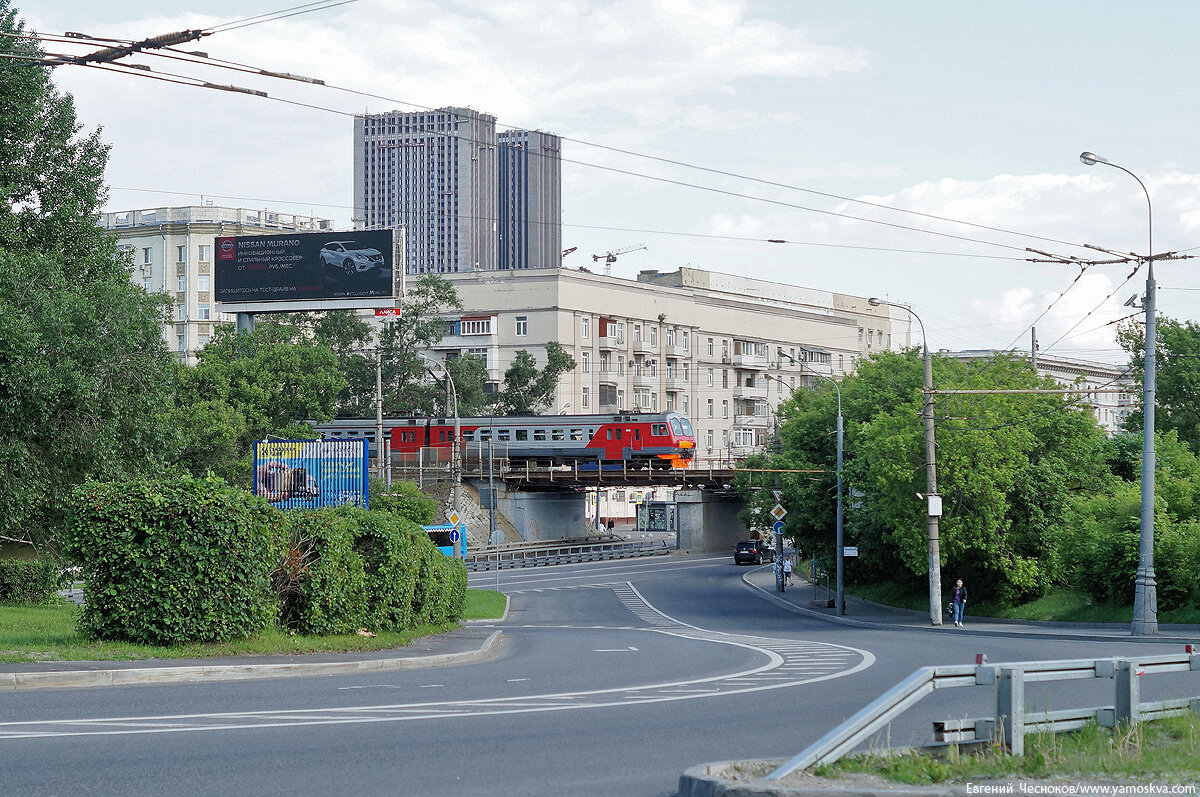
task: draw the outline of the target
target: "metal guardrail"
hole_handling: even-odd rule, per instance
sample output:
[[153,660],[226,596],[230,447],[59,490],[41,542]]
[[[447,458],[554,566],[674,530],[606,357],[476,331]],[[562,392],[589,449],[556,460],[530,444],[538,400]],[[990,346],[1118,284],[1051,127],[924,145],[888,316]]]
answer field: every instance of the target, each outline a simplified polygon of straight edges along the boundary
[[623,541],[563,544],[541,544],[511,548],[481,548],[468,554],[463,563],[471,572],[488,570],[552,565],[669,554],[669,548],[664,540],[649,541]]
[[[1023,755],[1026,732],[1077,730],[1092,721],[1110,727],[1200,710],[1200,697],[1144,702],[1140,699],[1140,676],[1173,672],[1200,672],[1200,653],[1190,644],[1184,653],[1153,656],[1022,662],[988,664],[985,656],[977,656],[977,664],[928,667],[919,669],[766,777],[775,781],[796,770],[833,763],[934,691],[945,688],[992,685],[995,690],[995,709],[993,717],[934,722],[935,740],[947,743],[1000,742],[1014,755]],[[1097,678],[1114,679],[1114,706],[1026,713],[1024,686],[1028,683]]]

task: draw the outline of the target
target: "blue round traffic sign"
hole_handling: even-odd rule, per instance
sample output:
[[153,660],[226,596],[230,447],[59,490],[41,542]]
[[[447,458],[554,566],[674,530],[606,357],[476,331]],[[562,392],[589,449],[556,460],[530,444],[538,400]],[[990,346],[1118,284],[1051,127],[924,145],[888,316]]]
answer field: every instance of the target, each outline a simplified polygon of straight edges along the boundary
[[452,543],[458,543],[461,537],[460,531],[456,528],[449,531],[449,538]]
[[784,522],[780,520],[781,521],[776,521],[773,525],[773,532],[776,534],[782,534],[785,528]]

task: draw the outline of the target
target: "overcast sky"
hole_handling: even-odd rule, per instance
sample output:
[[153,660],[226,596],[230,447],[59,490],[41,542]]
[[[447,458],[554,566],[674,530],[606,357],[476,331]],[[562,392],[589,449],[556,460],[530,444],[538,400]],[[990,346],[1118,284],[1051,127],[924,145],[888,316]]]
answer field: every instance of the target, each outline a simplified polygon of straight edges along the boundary
[[[1144,289],[1145,273],[1125,266],[1076,266],[1026,263],[1026,247],[1085,258],[1103,256],[1076,243],[1144,254],[1147,248],[1146,200],[1134,179],[1112,167],[1082,165],[1079,152],[1093,150],[1139,175],[1153,198],[1155,252],[1200,250],[1197,72],[1193,38],[1200,25],[1200,4],[1185,2],[808,2],[799,0],[362,0],[325,10],[220,33],[188,46],[225,60],[319,78],[332,85],[386,99],[147,57],[137,59],[155,69],[253,88],[318,109],[77,67],[57,68],[54,81],[75,96],[81,122],[111,143],[109,210],[213,203],[318,215],[348,226],[352,209],[352,113],[460,105],[495,114],[499,124],[548,130],[573,139],[563,147],[564,247],[578,247],[564,265],[593,267],[592,254],[643,243],[648,249],[620,256],[612,273],[632,277],[641,269],[673,270],[684,265],[911,304],[925,322],[933,348],[1027,347],[1034,319],[1045,352],[1118,363],[1111,322],[1132,312],[1121,304]],[[30,0],[18,9],[36,31],[136,39],[186,28],[204,28],[298,4],[302,0],[208,0],[202,5],[165,0]],[[1159,313],[1179,319],[1200,319],[1200,260],[1158,263]],[[591,143],[726,172],[732,177],[600,149]]]

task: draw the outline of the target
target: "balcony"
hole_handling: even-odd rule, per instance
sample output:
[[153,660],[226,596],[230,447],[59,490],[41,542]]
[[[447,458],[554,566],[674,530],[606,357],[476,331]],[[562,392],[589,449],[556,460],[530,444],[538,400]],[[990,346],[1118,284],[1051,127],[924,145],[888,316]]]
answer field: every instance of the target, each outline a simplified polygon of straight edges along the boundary
[[735,367],[758,369],[766,369],[768,366],[769,358],[765,355],[743,354],[734,354],[732,358],[732,363]]
[[671,391],[685,391],[689,388],[688,380],[683,378],[679,375],[673,376],[668,375],[664,384],[666,390]]
[[748,400],[765,400],[767,397],[768,388],[765,384],[761,386],[756,386],[734,385],[733,392],[735,399]]
[[747,415],[735,414],[734,419],[735,426],[746,428],[750,427],[765,428],[770,425],[770,418],[766,415],[757,415],[753,414]]
[[652,375],[646,370],[641,373],[634,373],[632,381],[635,387],[645,387],[657,389],[660,385],[660,378],[656,375]]
[[635,340],[633,343],[633,351],[636,353],[641,353],[652,354],[658,352],[658,346],[651,344],[646,338],[641,340]]
[[619,350],[625,350],[625,338],[614,335],[602,335],[597,337],[597,344],[600,349]]

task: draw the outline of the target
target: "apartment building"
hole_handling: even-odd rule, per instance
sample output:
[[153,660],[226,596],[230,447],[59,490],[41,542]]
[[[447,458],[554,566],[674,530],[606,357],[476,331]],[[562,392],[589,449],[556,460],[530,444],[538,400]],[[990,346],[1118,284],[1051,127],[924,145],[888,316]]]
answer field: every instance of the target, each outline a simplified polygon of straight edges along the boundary
[[170,319],[163,324],[163,336],[170,349],[186,362],[195,363],[195,353],[206,344],[214,333],[216,323],[233,321],[232,315],[218,313],[213,298],[213,242],[215,237],[230,235],[258,235],[300,231],[317,232],[334,230],[331,220],[264,210],[201,205],[124,211],[101,214],[99,225],[116,235],[119,247],[129,253],[133,266],[131,279],[151,293],[165,292],[173,298]]
[[739,458],[768,444],[778,406],[795,390],[853,371],[858,359],[881,349],[901,349],[909,345],[909,320],[890,318],[888,306],[870,307],[866,298],[688,268],[666,273],[645,270],[634,280],[577,270],[556,268],[449,274],[465,309],[447,322],[446,335],[435,349],[441,359],[471,353],[484,359],[492,385],[498,385],[517,351],[525,349],[545,364],[545,343],[557,340],[576,359],[576,369],[562,377],[549,413],[607,413],[622,410],[679,411],[693,418],[700,457]]

